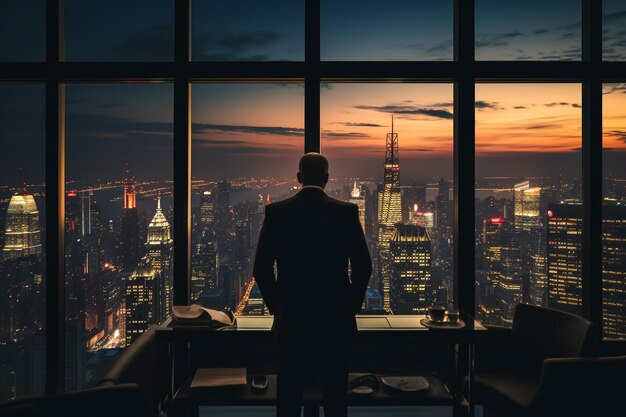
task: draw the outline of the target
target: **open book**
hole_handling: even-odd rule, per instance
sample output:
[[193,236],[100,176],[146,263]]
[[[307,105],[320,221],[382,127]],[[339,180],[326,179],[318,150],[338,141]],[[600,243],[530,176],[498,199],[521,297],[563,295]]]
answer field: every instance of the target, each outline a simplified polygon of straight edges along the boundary
[[173,306],[173,323],[187,325],[206,325],[218,327],[225,326],[231,326],[235,324],[235,320],[234,315],[230,312],[226,312],[205,308],[196,304],[187,306],[181,305]]

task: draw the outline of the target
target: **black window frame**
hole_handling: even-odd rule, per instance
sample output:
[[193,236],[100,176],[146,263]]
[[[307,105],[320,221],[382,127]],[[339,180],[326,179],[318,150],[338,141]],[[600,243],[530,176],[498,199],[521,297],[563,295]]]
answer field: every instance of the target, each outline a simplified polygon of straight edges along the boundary
[[[305,131],[303,151],[320,151],[320,82],[381,82],[390,81],[413,82],[445,82],[454,84],[454,290],[456,307],[467,312],[475,312],[474,243],[475,151],[475,87],[477,83],[573,82],[582,84],[583,279],[583,316],[602,326],[602,174],[602,124],[602,83],[626,82],[626,62],[602,62],[602,0],[582,0],[582,61],[475,61],[475,0],[453,0],[454,54],[452,61],[381,62],[325,62],[320,60],[320,0],[305,0],[305,59],[297,62],[191,62],[191,0],[175,0],[175,57],[173,62],[65,62],[65,0],[46,0],[46,60],[42,62],[0,62],[0,83],[45,83],[46,100],[46,268],[46,392],[55,393],[64,391],[65,329],[64,219],[65,203],[65,83],[72,82],[161,81],[174,84],[174,303],[189,303],[191,263],[190,250],[191,227],[191,83],[198,81],[303,81],[305,88]],[[604,353],[621,352],[626,348],[626,342],[604,342],[598,330],[598,341]]]

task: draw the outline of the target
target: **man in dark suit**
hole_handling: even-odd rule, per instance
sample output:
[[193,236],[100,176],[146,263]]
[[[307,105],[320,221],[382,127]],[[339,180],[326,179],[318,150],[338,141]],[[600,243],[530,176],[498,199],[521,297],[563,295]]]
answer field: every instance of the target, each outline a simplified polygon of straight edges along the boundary
[[321,382],[325,417],[347,417],[347,383],[350,340],[356,329],[355,315],[360,311],[372,269],[370,258],[356,205],[331,198],[323,191],[328,181],[328,161],[319,153],[307,153],[300,160],[297,177],[302,186],[301,191],[290,199],[267,205],[257,248],[254,266],[254,275],[267,307],[274,316],[273,330],[279,353],[278,366],[278,417],[299,417],[306,366],[311,355],[316,356]]

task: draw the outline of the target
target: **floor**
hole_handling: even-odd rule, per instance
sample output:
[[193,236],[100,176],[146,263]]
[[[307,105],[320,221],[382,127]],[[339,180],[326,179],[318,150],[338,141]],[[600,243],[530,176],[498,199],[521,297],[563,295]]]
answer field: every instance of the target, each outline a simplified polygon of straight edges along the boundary
[[[377,417],[381,416],[388,417],[452,417],[452,410],[448,407],[351,407],[349,410],[349,417]],[[275,407],[202,407],[200,410],[200,417],[275,417]],[[477,407],[475,417],[482,417],[482,411],[481,407]],[[324,416],[321,410],[320,417]]]

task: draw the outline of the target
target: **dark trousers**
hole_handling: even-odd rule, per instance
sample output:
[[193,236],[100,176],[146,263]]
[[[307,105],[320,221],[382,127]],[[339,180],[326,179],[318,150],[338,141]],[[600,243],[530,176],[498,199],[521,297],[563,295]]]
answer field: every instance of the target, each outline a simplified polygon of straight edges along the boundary
[[347,417],[347,382],[349,366],[349,343],[319,342],[309,340],[296,342],[279,342],[278,347],[277,404],[277,417],[300,417],[303,391],[308,365],[312,361],[316,365],[314,371],[319,376],[325,417]]

